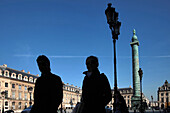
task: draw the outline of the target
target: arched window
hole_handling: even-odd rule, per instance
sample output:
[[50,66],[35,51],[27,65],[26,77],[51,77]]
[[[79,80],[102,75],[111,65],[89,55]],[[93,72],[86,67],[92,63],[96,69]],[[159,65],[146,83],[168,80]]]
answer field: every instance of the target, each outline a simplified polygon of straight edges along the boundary
[[29,82],[33,82],[33,77],[29,77]]
[[15,109],[15,102],[12,102],[12,109]]
[[6,101],[5,104],[5,106],[8,106],[8,101]]
[[9,71],[7,70],[4,71],[4,76],[9,77]]
[[25,108],[27,108],[27,101],[25,104]]
[[21,102],[19,102],[18,107],[18,109],[21,109]]
[[18,79],[21,80],[22,80],[22,74],[18,74]]
[[16,74],[14,73],[12,73],[11,76],[11,78],[16,78]]
[[24,76],[24,81],[28,81],[28,77],[26,76]]

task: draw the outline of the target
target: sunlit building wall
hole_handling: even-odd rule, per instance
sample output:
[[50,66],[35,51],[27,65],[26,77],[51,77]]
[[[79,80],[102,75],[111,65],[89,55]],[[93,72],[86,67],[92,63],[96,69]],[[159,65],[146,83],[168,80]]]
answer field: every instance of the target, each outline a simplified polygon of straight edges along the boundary
[[[2,113],[3,99],[4,101],[4,111],[12,109],[12,110],[20,112],[21,111],[25,108],[29,106],[30,98],[30,93],[28,92],[28,88],[31,87],[33,88],[33,93],[32,91],[31,96],[32,104],[34,104],[34,100],[33,96],[35,83],[39,75],[34,75],[29,73],[31,72],[26,72],[23,70],[21,70],[21,71],[10,68],[5,64],[1,66],[0,67],[0,91],[1,92],[5,91],[6,93],[4,99],[1,94],[0,92],[0,108],[0,109]],[[76,102],[80,102],[81,96],[82,91],[81,88],[73,85],[65,84],[63,82],[63,98],[62,107],[65,109],[72,109],[78,103]]]
[[163,109],[163,108],[167,108],[167,105],[170,106],[170,83],[168,83],[167,79],[162,86],[158,88],[158,93],[157,91],[158,95],[158,99],[159,107]]

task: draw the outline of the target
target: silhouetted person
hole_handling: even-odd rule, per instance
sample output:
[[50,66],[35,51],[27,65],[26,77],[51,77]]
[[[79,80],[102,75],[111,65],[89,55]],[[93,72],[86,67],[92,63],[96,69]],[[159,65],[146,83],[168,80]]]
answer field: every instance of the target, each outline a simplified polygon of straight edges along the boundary
[[31,110],[31,113],[57,113],[58,108],[62,101],[63,95],[63,91],[62,87],[63,85],[60,77],[51,73],[50,65],[50,61],[49,60],[46,56],[42,55],[37,58],[37,62],[40,72],[41,70],[41,75],[37,80],[35,84],[34,97],[34,104]]
[[126,105],[126,103],[123,97],[120,93],[119,91],[115,91],[114,93],[116,93],[114,95],[116,99],[116,102],[114,102],[114,106],[116,103],[116,106],[115,113],[129,113],[128,109]]
[[100,74],[99,70],[98,69],[99,64],[98,62],[98,58],[94,56],[91,56],[86,59],[86,64],[88,71],[85,71],[83,74],[87,75],[84,77],[82,89],[82,100],[85,104],[83,111],[83,113],[106,113],[105,108],[106,105],[110,102],[112,97],[110,85],[107,78],[105,74]]

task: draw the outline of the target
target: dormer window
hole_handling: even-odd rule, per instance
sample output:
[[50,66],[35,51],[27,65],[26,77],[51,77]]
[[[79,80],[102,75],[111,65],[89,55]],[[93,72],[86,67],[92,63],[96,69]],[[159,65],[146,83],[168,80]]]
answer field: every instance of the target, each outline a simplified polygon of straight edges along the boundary
[[4,76],[9,77],[9,71],[7,70],[4,71]]
[[12,73],[11,76],[11,78],[16,78],[16,74],[14,73]]
[[34,82],[35,84],[37,79],[35,77]]
[[33,77],[29,77],[29,82],[33,82]]
[[18,79],[21,80],[22,80],[22,74],[18,74]]
[[26,76],[24,76],[24,81],[28,81],[28,77]]

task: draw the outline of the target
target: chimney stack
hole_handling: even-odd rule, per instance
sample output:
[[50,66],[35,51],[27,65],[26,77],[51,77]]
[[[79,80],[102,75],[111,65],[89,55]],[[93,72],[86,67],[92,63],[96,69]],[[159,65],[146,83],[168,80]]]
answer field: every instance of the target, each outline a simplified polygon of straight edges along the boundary
[[21,72],[25,72],[25,70],[21,70]]

